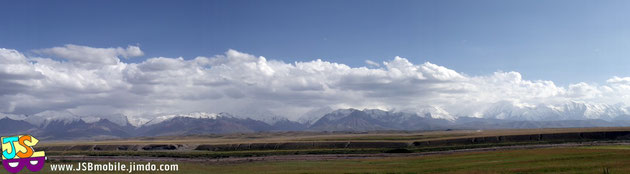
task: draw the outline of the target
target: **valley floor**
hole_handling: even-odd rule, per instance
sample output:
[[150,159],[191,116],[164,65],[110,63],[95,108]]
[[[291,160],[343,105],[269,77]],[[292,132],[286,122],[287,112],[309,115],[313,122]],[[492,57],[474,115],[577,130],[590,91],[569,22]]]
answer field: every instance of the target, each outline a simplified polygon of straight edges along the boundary
[[[48,157],[45,168],[37,173],[55,173],[50,171],[50,164],[73,164],[86,161],[96,163],[119,162],[142,162],[178,164],[180,170],[176,172],[152,172],[156,173],[630,173],[630,131],[630,128],[580,128],[558,129],[496,130],[477,131],[473,130],[423,132],[331,133],[298,132],[194,136],[171,139],[167,137],[148,137],[144,139],[125,139],[121,140],[64,142],[47,142],[35,150],[45,150]],[[277,146],[273,149],[218,149],[198,150],[199,148],[215,144],[221,146],[225,143],[253,144],[258,143],[275,143],[279,146],[283,143],[324,142],[337,142],[339,141],[361,144],[377,145],[400,144],[405,145],[400,147],[355,147],[349,146],[338,148],[308,148],[284,149]],[[173,149],[147,150],[141,147],[162,147],[160,143],[178,148]],[[120,147],[140,147],[135,150],[129,149],[121,150]],[[113,147],[113,151],[103,147]],[[120,172],[101,172],[105,173],[122,173]],[[514,139],[520,137],[526,139]]]
[[[175,163],[179,164],[180,172],[162,172],[166,173],[606,173],[630,173],[630,167],[630,145],[608,145],[586,146],[574,146],[568,145],[560,147],[545,147],[533,149],[502,149],[475,151],[462,151],[450,153],[440,153],[419,155],[415,154],[410,154],[348,159],[288,159],[273,161],[246,161],[231,163],[218,163],[206,161],[180,161]],[[69,161],[52,160],[47,162],[46,168],[37,173],[51,173],[48,164],[53,163],[74,163]]]
[[191,170],[202,171],[212,171],[218,173],[324,173],[604,173],[605,169],[612,173],[630,173],[630,162],[628,146],[621,146],[624,148],[609,148],[609,146],[602,147],[580,147],[531,149],[479,152],[470,152],[422,156],[369,159],[314,161],[255,162],[249,163],[218,165],[211,165],[189,164]]

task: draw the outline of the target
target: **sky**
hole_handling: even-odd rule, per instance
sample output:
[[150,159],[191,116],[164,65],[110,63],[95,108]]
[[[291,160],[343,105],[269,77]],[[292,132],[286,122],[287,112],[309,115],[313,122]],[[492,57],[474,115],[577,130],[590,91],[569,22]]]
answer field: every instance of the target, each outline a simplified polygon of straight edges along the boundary
[[[0,1],[0,54],[1,82],[0,113],[31,114],[52,110],[68,110],[74,113],[105,112],[119,112],[131,115],[150,115],[155,113],[200,111],[217,112],[255,108],[256,112],[296,115],[317,107],[330,106],[337,108],[354,107],[418,110],[441,110],[448,115],[473,115],[481,113],[475,107],[454,109],[458,101],[467,101],[483,106],[506,100],[521,106],[579,101],[609,104],[629,104],[625,83],[630,81],[630,35],[629,1],[558,0],[552,1],[451,0],[421,1],[365,1],[361,0],[325,1],[74,1],[56,2],[28,1]],[[283,106],[293,107],[294,111],[281,111]]]
[[630,5],[628,1],[560,0],[552,1],[489,1],[485,0],[469,1],[438,0],[431,1],[235,1],[67,1],[63,3],[32,1],[3,1],[0,8],[3,24],[0,28],[0,46],[25,51],[69,44],[85,45],[95,47],[115,47],[139,44],[146,53],[140,60],[156,56],[192,58],[219,54],[231,49],[262,55],[287,62],[323,59],[355,66],[364,66],[364,59],[379,62],[398,56],[405,57],[416,63],[428,61],[452,68],[467,74],[476,75],[491,73],[498,70],[522,72],[527,79],[540,80],[551,80],[562,85],[580,82],[601,83],[613,76],[629,76],[630,72],[627,65],[630,61],[630,15],[626,8]]

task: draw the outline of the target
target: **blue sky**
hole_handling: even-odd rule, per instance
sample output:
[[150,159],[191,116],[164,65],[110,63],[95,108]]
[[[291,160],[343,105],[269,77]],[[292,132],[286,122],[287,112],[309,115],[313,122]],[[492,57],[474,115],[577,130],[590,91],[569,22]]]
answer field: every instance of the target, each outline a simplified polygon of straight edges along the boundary
[[0,48],[16,49],[27,54],[31,50],[73,44],[95,47],[124,47],[137,44],[146,54],[142,58],[123,60],[129,62],[140,62],[147,58],[159,56],[191,58],[221,54],[230,49],[288,62],[321,59],[356,66],[365,66],[364,60],[383,61],[390,60],[395,56],[404,57],[417,64],[427,61],[470,75],[490,74],[499,70],[520,72],[526,80],[551,80],[560,85],[581,82],[602,83],[613,76],[630,76],[630,13],[627,9],[630,1],[559,0],[549,1],[485,1],[481,0],[467,1],[437,0],[433,1],[317,1],[66,1],[62,3],[49,1],[0,1]]

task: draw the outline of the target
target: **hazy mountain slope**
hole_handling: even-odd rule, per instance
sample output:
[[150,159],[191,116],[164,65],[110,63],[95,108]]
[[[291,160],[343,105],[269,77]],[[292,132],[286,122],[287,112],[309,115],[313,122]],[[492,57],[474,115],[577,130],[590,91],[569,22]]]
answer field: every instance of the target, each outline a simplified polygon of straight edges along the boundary
[[106,119],[102,119],[98,121],[91,123],[87,123],[80,119],[69,122],[62,120],[54,120],[49,122],[44,126],[41,127],[36,131],[33,134],[42,139],[92,139],[115,138],[120,138],[129,137],[133,136],[133,132],[135,127],[129,125],[123,126],[117,124]]
[[312,125],[309,129],[313,130],[326,131],[361,131],[380,130],[384,130],[388,129],[387,125],[383,122],[372,117],[365,112],[353,109],[348,110],[339,110],[335,112],[325,115]]
[[283,119],[285,120],[277,121],[272,125],[271,126],[271,130],[274,131],[300,131],[304,130],[309,127],[305,124],[288,120],[289,119]]
[[138,135],[145,136],[175,135],[207,134],[237,133],[237,132],[244,133],[271,130],[271,126],[261,121],[249,119],[244,119],[220,116],[213,118],[201,118],[177,117],[158,123],[138,128]]
[[317,121],[322,117],[325,115],[334,111],[332,108],[328,107],[323,107],[321,108],[317,108],[309,111],[303,114],[299,117],[298,122],[309,126]]
[[341,109],[325,115],[320,119],[309,127],[310,130],[331,131],[359,131],[382,130],[431,130],[445,128],[451,123],[447,120],[441,119],[436,119],[429,117],[423,117],[416,114],[398,112],[394,112],[372,109],[361,110],[351,109]]
[[598,119],[576,120],[564,120],[542,121],[538,121],[516,120],[518,121],[501,119],[485,118],[461,117],[456,120],[454,125],[451,126],[451,128],[458,129],[525,129],[548,128],[588,127],[613,127],[630,126],[630,121],[609,121]]
[[32,130],[37,128],[35,126],[25,121],[21,120],[14,120],[8,117],[7,117],[0,119],[0,134],[4,136],[9,135],[14,135],[29,134]]

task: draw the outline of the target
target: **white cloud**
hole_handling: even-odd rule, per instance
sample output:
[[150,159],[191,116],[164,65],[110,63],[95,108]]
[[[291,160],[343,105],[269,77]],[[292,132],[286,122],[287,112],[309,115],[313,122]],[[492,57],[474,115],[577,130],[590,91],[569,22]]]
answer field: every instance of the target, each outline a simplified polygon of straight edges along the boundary
[[365,60],[365,63],[370,66],[376,67],[380,67],[380,64],[371,60]]
[[607,80],[608,83],[615,83],[626,84],[630,84],[630,77],[622,77],[624,78],[615,76],[612,78]]
[[49,48],[45,49],[35,50],[36,53],[46,54],[55,56],[66,59],[70,61],[76,62],[87,63],[106,64],[108,65],[115,64],[120,61],[119,57],[128,58],[140,56],[145,55],[138,46],[129,46],[126,48],[119,47],[115,48],[95,48],[84,46],[69,44],[62,47],[57,47]]
[[569,87],[567,93],[570,96],[574,98],[584,98],[586,99],[591,98],[602,97],[601,94],[602,93],[596,86],[587,84],[588,83],[580,82],[582,83],[573,84],[569,85]]
[[140,48],[133,46],[126,48],[93,48],[85,46],[67,45],[66,46],[38,50],[37,52],[65,58],[69,61],[61,61],[49,58],[27,57],[17,51],[9,49],[0,49],[0,112],[19,114],[32,114],[44,111],[69,111],[73,113],[105,115],[119,113],[140,117],[146,117],[160,113],[194,112],[273,113],[295,119],[304,112],[323,107],[340,108],[375,108],[410,111],[421,113],[430,112],[437,117],[452,119],[457,116],[482,116],[488,108],[496,107],[498,103],[508,103],[514,107],[529,108],[540,106],[557,105],[572,101],[611,105],[620,103],[624,105],[630,104],[630,77],[612,77],[603,85],[580,83],[572,84],[566,87],[557,86],[551,81],[523,79],[519,72],[497,72],[487,75],[471,76],[431,63],[415,64],[404,58],[399,57],[383,62],[383,66],[353,67],[343,64],[320,60],[289,63],[229,50],[225,54],[208,57],[197,57],[193,59],[158,57],[148,59],[138,63],[122,63],[118,57],[126,58],[142,55]]

